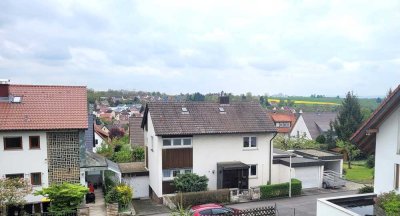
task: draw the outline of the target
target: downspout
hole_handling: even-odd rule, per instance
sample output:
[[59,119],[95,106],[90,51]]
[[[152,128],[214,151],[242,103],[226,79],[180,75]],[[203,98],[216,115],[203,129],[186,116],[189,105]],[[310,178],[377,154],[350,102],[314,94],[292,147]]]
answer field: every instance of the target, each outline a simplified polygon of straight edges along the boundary
[[273,147],[272,143],[273,139],[277,136],[278,133],[276,131],[275,133],[271,139],[270,140],[270,153],[269,168],[269,184],[272,184],[272,178],[271,180],[272,172],[272,168],[273,152]]

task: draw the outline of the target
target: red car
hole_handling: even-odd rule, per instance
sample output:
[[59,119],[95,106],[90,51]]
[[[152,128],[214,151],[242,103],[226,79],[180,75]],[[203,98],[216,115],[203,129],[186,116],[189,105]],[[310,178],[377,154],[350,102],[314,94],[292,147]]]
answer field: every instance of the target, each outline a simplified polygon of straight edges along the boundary
[[207,204],[199,205],[192,207],[190,210],[191,215],[195,216],[208,215],[232,215],[239,210],[233,208],[225,207],[223,205],[211,203],[212,204]]

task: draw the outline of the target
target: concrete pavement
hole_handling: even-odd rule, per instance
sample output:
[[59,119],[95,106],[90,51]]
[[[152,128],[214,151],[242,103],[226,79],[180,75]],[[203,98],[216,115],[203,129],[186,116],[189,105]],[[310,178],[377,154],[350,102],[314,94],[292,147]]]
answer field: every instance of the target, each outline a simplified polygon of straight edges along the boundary
[[316,209],[317,199],[321,198],[341,196],[356,194],[358,191],[347,191],[345,192],[340,192],[320,194],[314,195],[294,197],[295,198],[286,198],[271,200],[257,201],[253,202],[243,203],[228,205],[230,207],[240,209],[247,209],[261,207],[271,205],[277,205],[278,215],[283,216],[315,216],[316,214]]

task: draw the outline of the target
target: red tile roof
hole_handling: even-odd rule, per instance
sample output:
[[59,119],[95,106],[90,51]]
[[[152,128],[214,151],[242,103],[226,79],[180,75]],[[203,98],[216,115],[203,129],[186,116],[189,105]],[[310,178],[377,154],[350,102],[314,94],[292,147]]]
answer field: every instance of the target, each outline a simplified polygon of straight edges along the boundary
[[86,87],[82,86],[54,86],[32,85],[16,85],[12,84],[8,86],[10,94],[14,96],[21,96],[22,100],[21,103],[0,102],[0,131],[11,130],[39,130],[62,129],[84,129],[88,128],[88,122],[87,117],[88,113],[87,108],[87,98]]
[[268,113],[271,117],[274,123],[281,122],[290,122],[290,127],[286,128],[281,127],[277,127],[277,132],[280,133],[289,133],[293,127],[296,121],[297,120],[296,115],[291,112],[278,113],[268,112]]

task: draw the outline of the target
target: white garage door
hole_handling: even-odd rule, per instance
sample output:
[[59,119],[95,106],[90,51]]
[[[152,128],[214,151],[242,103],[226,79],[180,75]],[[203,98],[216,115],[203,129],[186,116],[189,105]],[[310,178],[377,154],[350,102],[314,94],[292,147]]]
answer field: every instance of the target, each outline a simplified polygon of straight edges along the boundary
[[134,177],[124,178],[124,182],[128,184],[132,187],[133,191],[133,198],[138,198],[149,197],[149,176],[136,176]]
[[319,168],[318,166],[315,166],[311,167],[301,167],[295,168],[295,178],[300,179],[298,180],[302,181],[302,187],[304,188],[308,188],[321,187],[320,178]]

